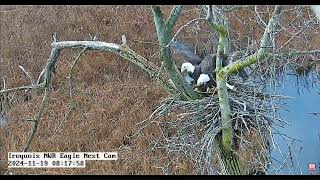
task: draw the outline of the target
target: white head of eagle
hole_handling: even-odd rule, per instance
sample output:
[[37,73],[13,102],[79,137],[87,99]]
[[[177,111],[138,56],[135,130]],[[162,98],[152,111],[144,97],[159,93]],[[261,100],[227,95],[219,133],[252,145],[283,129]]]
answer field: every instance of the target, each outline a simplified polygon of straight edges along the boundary
[[181,72],[184,73],[182,72],[187,71],[189,73],[193,73],[195,69],[195,66],[188,62],[187,63],[183,63],[181,67]]
[[206,74],[201,74],[198,79],[197,82],[197,86],[200,86],[205,84],[210,81],[210,77]]
[[191,73],[192,74],[195,70],[195,65],[194,67],[191,63],[187,62],[188,63],[183,63],[181,67],[181,72],[183,75],[188,84],[193,84],[191,83],[195,80],[191,77],[190,77],[189,73]]

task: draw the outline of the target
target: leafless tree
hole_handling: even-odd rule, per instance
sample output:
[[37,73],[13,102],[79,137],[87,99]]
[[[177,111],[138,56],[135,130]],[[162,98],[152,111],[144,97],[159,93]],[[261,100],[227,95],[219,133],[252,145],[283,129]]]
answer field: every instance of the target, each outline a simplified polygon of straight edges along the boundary
[[[200,17],[192,20],[173,34],[173,29],[181,14],[183,6],[174,6],[168,18],[164,19],[160,6],[151,6],[158,38],[160,60],[164,66],[158,67],[128,47],[126,37],[122,36],[122,44],[103,42],[95,38],[90,41],[58,41],[57,35],[53,35],[52,49],[46,65],[35,81],[21,65],[21,68],[30,79],[32,85],[13,88],[8,88],[4,85],[0,92],[1,96],[20,91],[43,91],[43,98],[38,113],[29,121],[34,124],[24,151],[28,151],[44,112],[52,78],[57,63],[62,50],[74,48],[83,49],[74,62],[69,74],[70,96],[72,97],[74,67],[83,53],[91,50],[95,50],[114,53],[142,69],[167,90],[169,96],[160,105],[148,119],[137,125],[137,133],[131,137],[143,137],[142,130],[152,124],[158,125],[161,133],[158,139],[151,140],[151,150],[166,150],[171,158],[157,161],[166,162],[161,167],[164,173],[170,174],[173,162],[183,156],[194,163],[195,174],[250,174],[250,168],[264,171],[268,170],[268,153],[271,145],[276,146],[272,136],[273,131],[272,124],[284,125],[286,122],[276,115],[277,110],[281,108],[281,104],[275,101],[288,97],[280,95],[264,93],[261,87],[267,83],[275,83],[278,72],[286,68],[285,64],[294,64],[293,59],[304,57],[319,57],[319,49],[298,49],[307,42],[297,42],[299,38],[306,38],[320,26],[314,14],[310,14],[308,7],[298,6],[247,6],[209,6],[199,6]],[[196,92],[189,84],[185,82],[172,56],[170,44],[179,38],[179,32],[185,28],[201,28],[191,25],[202,22],[208,27],[209,37],[218,41],[210,41],[205,46],[213,47],[217,56],[216,63],[217,87],[215,92],[203,94]],[[237,16],[237,11],[246,10],[253,14],[250,20],[256,22],[256,28],[264,32],[260,38],[254,38],[248,33],[243,37],[236,29],[232,29],[232,21],[241,21]],[[244,83],[232,75],[245,68],[251,69],[251,79]],[[255,149],[254,161],[249,162],[243,158],[243,150],[255,147],[259,144],[259,148]],[[222,54],[231,55],[232,63],[222,68]],[[228,77],[237,87],[237,91],[228,91],[226,85]],[[281,21],[286,13],[293,13],[297,17],[290,22]],[[250,140],[247,135],[255,131],[259,136],[257,143]],[[258,77],[270,79],[260,84],[254,79]],[[288,35],[291,37],[285,42],[279,41],[279,37]],[[213,164],[215,158],[220,164]],[[243,39],[247,39],[247,43],[242,43]],[[271,135],[271,142],[268,140]],[[271,112],[275,116],[270,116]]]

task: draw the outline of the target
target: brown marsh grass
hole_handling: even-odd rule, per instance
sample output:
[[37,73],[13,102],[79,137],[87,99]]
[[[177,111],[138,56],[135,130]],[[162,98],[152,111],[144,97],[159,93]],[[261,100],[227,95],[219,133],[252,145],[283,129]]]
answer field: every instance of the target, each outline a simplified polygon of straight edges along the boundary
[[[130,160],[121,159],[115,162],[99,161],[92,161],[88,163],[86,168],[62,169],[15,169],[13,174],[162,174],[161,170],[152,166],[150,162],[151,155],[142,153],[148,145],[142,140],[131,142],[125,135],[133,133],[133,127],[152,113],[158,102],[166,96],[165,91],[155,83],[141,70],[117,56],[110,53],[88,52],[81,59],[76,69],[75,100],[79,105],[69,113],[71,101],[69,97],[67,76],[72,62],[79,51],[74,50],[64,50],[61,55],[53,82],[53,88],[50,92],[47,107],[31,147],[31,151],[113,151],[125,146],[125,150],[119,152],[119,156],[129,158]],[[156,44],[157,40],[151,11],[149,6],[57,6],[0,6],[0,77],[5,79],[8,87],[13,87],[30,84],[25,74],[17,67],[21,65],[30,72],[33,77],[37,77],[44,66],[51,50],[52,34],[56,31],[60,40],[89,40],[91,35],[97,35],[98,40],[108,42],[121,43],[121,35],[125,34],[130,47],[156,64],[160,65],[158,56],[151,56],[159,50]],[[0,173],[3,174],[7,168],[7,151],[21,151],[27,140],[31,125],[26,120],[36,113],[41,99],[41,93],[34,93],[31,100],[24,102],[23,98],[7,112],[11,121],[6,127],[0,129]],[[232,29],[236,29],[240,34],[230,36],[238,40],[252,32],[254,37],[260,37],[263,31],[248,20],[252,15],[251,11],[237,11],[239,19],[248,21],[246,26],[235,20],[231,21]],[[197,39],[206,44],[208,32],[200,32],[196,36],[194,30],[183,30],[179,36],[186,42],[192,42]],[[175,29],[198,16],[198,6],[184,6],[185,10]],[[174,173],[179,174],[190,174],[193,166],[182,159],[175,164]],[[310,43],[309,48],[319,47],[319,38],[309,38]],[[146,137],[156,135],[156,129],[149,128],[145,133]],[[171,6],[163,6],[164,15],[168,16]],[[290,38],[282,35],[279,41],[284,42]],[[250,151],[246,154],[250,160]],[[157,153],[159,157],[166,154]]]

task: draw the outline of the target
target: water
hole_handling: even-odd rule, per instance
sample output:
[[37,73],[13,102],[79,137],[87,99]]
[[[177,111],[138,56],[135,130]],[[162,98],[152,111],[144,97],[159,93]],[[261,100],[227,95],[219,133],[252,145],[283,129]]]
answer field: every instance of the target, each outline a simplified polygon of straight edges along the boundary
[[[293,138],[285,137],[284,139],[279,135],[275,135],[275,139],[279,144],[280,151],[278,149],[272,149],[271,153],[272,161],[270,169],[278,169],[275,171],[270,170],[270,174],[311,174],[308,170],[308,163],[316,163],[316,173],[320,174],[320,115],[314,115],[309,113],[320,112],[320,85],[311,82],[319,81],[314,73],[310,73],[305,77],[300,77],[298,82],[297,80],[297,76],[288,74],[284,76],[281,88],[278,88],[277,92],[284,95],[294,97],[294,99],[285,100],[287,103],[287,108],[289,112],[285,110],[280,110],[281,117],[291,124],[284,128],[276,127],[280,132]],[[287,162],[284,165],[283,162]],[[279,167],[283,166],[283,168]]]

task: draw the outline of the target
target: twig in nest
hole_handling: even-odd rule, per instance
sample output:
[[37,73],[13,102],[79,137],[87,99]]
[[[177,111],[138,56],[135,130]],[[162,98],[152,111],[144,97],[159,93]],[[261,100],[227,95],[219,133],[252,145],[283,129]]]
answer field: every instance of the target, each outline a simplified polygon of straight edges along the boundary
[[242,103],[238,101],[231,97],[230,98],[230,99],[239,104],[243,105],[243,110],[246,111],[247,111],[246,107],[246,103],[244,102]]

